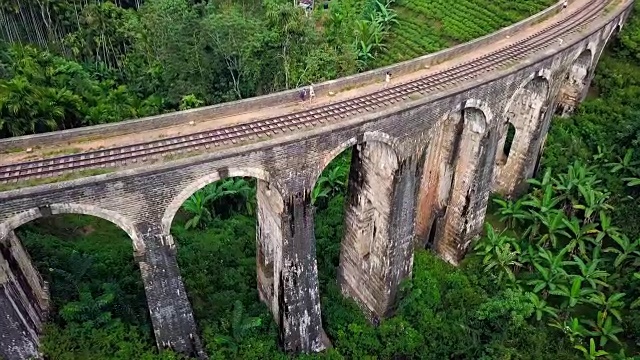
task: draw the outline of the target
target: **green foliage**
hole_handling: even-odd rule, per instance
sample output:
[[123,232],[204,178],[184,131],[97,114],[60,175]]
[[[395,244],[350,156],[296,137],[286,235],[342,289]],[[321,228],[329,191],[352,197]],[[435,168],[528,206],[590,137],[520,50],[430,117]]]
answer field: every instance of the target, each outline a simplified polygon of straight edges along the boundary
[[70,1],[23,3],[12,2],[1,10],[8,21],[0,25],[2,32],[14,46],[9,49],[0,48],[0,137],[6,137],[59,130],[118,121],[249,97],[332,79],[439,50],[454,42],[470,40],[506,25],[550,4],[550,0],[530,0],[521,4],[505,1],[469,0],[461,1],[441,0],[428,2],[364,0],[332,1],[327,12],[318,9],[313,17],[306,16],[303,10],[289,1],[269,0],[262,2],[207,2],[179,0],[117,1]]
[[[487,232],[475,247],[477,257],[487,269],[494,269],[491,276],[500,288],[531,292],[527,295],[534,307],[537,321],[546,319],[551,327],[558,328],[568,335],[567,339],[588,358],[607,355],[609,350],[624,351],[633,341],[633,334],[624,334],[623,325],[633,304],[628,300],[627,291],[633,291],[637,295],[638,290],[627,288],[640,264],[640,236],[634,241],[609,224],[613,207],[609,204],[612,200],[595,167],[588,167],[577,161],[567,167],[564,173],[558,173],[554,176],[550,167],[539,180],[530,180],[531,189],[528,194],[514,202],[496,201],[498,214],[506,214],[505,220],[511,218],[514,207],[518,209],[518,222],[510,222],[502,233],[496,234],[491,225],[486,224]],[[502,235],[507,231],[517,234],[515,238]],[[502,249],[512,249],[507,257]],[[583,342],[588,340],[590,349],[585,348]]]
[[521,1],[499,0],[397,0],[393,7],[397,14],[397,22],[391,26],[388,43],[388,49],[382,53],[375,62],[375,65],[383,65],[406,60],[444,49],[448,47],[480,37],[516,22],[553,4],[554,0],[533,0]]

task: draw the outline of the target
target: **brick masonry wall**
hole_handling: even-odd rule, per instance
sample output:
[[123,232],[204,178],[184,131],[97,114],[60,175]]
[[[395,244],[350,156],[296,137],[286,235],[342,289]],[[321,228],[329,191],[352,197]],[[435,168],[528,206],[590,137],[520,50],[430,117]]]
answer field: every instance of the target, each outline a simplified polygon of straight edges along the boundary
[[[145,118],[81,128],[5,139],[0,140],[0,151],[17,148],[21,149],[64,142],[76,141],[80,139],[96,137],[106,137],[138,132],[144,130],[187,124],[191,121],[199,122],[214,118],[228,116],[283,104],[298,100],[299,89],[293,89],[287,91],[221,104]],[[317,84],[313,87],[318,96],[381,81],[387,71],[397,74],[408,73],[449,60],[465,53],[471,52],[504,37],[509,36],[529,26],[556,14],[562,9],[562,0],[554,5],[522,21],[485,36],[460,45],[414,59],[350,76]]]

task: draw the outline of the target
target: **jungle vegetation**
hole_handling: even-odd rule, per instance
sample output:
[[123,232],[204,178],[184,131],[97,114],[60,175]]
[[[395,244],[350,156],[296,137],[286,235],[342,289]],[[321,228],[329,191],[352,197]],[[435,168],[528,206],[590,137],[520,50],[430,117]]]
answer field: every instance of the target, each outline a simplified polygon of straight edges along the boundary
[[[0,67],[0,138],[113,122],[250,97],[332,79],[435,51],[488,33],[532,14],[550,4],[553,0],[527,0],[516,3],[506,0],[430,0],[417,3],[406,0],[355,0],[327,1],[327,10],[320,3],[310,15],[292,1],[278,0],[251,1],[137,0],[96,1],[87,0],[42,1],[38,0],[5,0],[0,5]],[[426,23],[441,24],[436,29]]]
[[[640,18],[634,15],[600,61],[593,86],[593,97],[584,102],[570,119],[554,119],[545,148],[541,168],[526,194],[512,201],[493,197],[484,231],[461,266],[455,269],[426,250],[416,251],[412,278],[404,282],[395,315],[375,327],[368,323],[353,301],[342,298],[336,281],[350,154],[348,150],[335,159],[323,173],[313,192],[323,325],[334,347],[322,354],[304,355],[300,358],[363,359],[632,359],[640,354],[640,62]],[[65,215],[39,220],[21,227],[18,232],[43,277],[50,283],[53,308],[41,349],[49,359],[179,359],[180,355],[155,349],[142,283],[128,235],[107,222],[90,217]],[[255,229],[255,180],[233,177],[208,185],[185,202],[171,229],[177,243],[179,265],[207,352],[212,359],[286,359],[277,344],[277,329],[266,307],[259,302],[256,288]],[[104,113],[142,111],[124,99],[138,99],[148,105],[161,100],[149,113],[237,98],[233,81],[185,81],[190,77],[167,72],[187,70],[157,64],[153,71],[140,64],[161,60],[153,56],[128,57],[137,45],[128,43],[118,57],[113,50],[66,53],[72,46],[56,48],[58,40],[46,38],[49,50],[21,45],[3,48],[0,70],[2,86],[21,81],[36,104],[45,93],[68,91],[82,97],[60,106],[60,120],[66,127],[81,126],[87,108],[119,106]],[[199,25],[211,7],[235,7],[239,12],[261,9],[260,3],[231,4],[153,0],[142,5],[129,2],[99,4],[114,11],[113,21],[133,16],[136,22],[169,26],[160,14],[172,14],[171,31],[157,33],[177,36],[157,36],[158,44],[144,48],[169,58],[184,55],[181,46],[193,46],[195,38],[183,43],[181,19]],[[295,36],[325,40],[331,38],[292,31],[293,23],[269,34],[256,29],[256,36],[270,44],[297,43]],[[280,74],[263,80],[247,80],[238,88],[243,96],[286,87],[287,76]],[[51,130],[42,115],[30,115],[37,107],[18,107],[24,133]],[[301,53],[292,50],[288,61],[290,80],[300,78]],[[311,21],[286,4],[281,4],[280,21]],[[266,15],[251,17],[257,27],[268,23]],[[123,38],[132,41],[145,33],[135,29]],[[215,67],[209,60],[198,63],[207,74]],[[129,32],[132,26],[105,26],[101,28]],[[139,76],[139,88],[127,82],[133,72]],[[404,3],[393,5],[400,20]],[[358,57],[350,58],[351,70],[356,71]],[[12,135],[3,116],[5,136]],[[14,62],[15,54],[31,54]],[[141,86],[158,86],[150,93]],[[174,61],[196,61],[196,56]],[[227,10],[213,14],[229,17]],[[257,68],[277,69],[260,63]],[[142,63],[126,65],[134,58]],[[76,39],[95,39],[86,34]],[[117,101],[104,98],[126,96]],[[24,75],[33,70],[38,76]],[[17,67],[23,75],[15,77]]]

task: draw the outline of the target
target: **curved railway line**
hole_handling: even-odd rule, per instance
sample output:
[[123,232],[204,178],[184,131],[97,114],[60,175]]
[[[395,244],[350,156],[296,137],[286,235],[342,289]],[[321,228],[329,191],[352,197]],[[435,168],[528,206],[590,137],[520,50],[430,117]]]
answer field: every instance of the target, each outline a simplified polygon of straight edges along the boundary
[[575,32],[582,25],[588,24],[599,16],[604,8],[609,4],[609,0],[597,0],[588,3],[578,10],[532,35],[495,51],[415,80],[393,86],[383,90],[306,110],[272,118],[179,136],[166,138],[142,143],[13,164],[0,166],[0,184],[4,184],[37,178],[57,176],[70,172],[98,168],[116,168],[152,158],[217,147],[231,143],[235,144],[257,138],[267,138],[281,132],[294,131],[342,119],[355,114],[370,112],[377,108],[384,107],[406,99],[412,94],[418,93],[422,95],[447,87],[461,81],[467,81],[481,74],[497,69],[556,43],[558,37]]

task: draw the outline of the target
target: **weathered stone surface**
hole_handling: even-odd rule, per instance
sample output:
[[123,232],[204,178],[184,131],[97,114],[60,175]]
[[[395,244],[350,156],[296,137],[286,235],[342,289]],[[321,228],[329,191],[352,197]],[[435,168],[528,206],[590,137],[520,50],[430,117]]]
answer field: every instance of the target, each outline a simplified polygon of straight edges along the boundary
[[317,352],[323,350],[326,346],[322,340],[322,327],[315,246],[314,223],[313,219],[314,209],[311,205],[309,193],[297,193],[290,196],[284,201],[282,259],[276,262],[275,273],[279,278],[277,291],[279,300],[278,313],[281,337],[285,350],[292,352]]
[[[536,74],[522,89],[515,94],[508,108],[506,120],[501,132],[501,138],[497,145],[496,158],[496,165],[494,177],[494,191],[506,196],[513,197],[522,193],[526,188],[525,180],[533,174],[536,161],[542,144],[544,121],[546,115],[547,107],[550,106],[548,74]],[[516,130],[509,149],[505,154],[505,146],[508,125]]]
[[345,215],[345,234],[341,246],[339,281],[343,293],[356,299],[375,321],[389,314],[392,309],[400,281],[410,274],[413,260],[413,227],[414,223],[416,163],[415,158],[410,158],[400,163],[392,148],[380,142],[370,142],[354,147]]
[[49,307],[49,299],[46,285],[33,266],[29,257],[14,232],[10,233],[0,240],[0,357],[9,360],[19,360],[34,357],[39,358],[38,349],[39,342],[38,338]]
[[141,223],[136,227],[140,237],[145,246],[145,252],[137,256],[141,272],[156,340],[159,348],[169,348],[186,354],[202,356],[200,343],[191,307],[179,271],[172,239],[160,231],[160,227],[152,224]]
[[[232,176],[246,176],[258,178],[258,285],[261,299],[268,305],[280,325],[282,345],[289,351],[313,352],[324,349],[315,251],[314,216],[309,195],[319,175],[332,159],[350,146],[359,145],[349,187],[346,233],[342,249],[341,280],[344,290],[360,302],[374,318],[388,314],[392,310],[399,281],[411,273],[413,234],[416,246],[428,245],[446,260],[455,264],[463,257],[482,224],[490,190],[498,186],[506,194],[517,192],[525,177],[535,170],[552,115],[567,93],[577,93],[580,101],[591,79],[597,61],[611,35],[629,14],[627,10],[607,13],[593,23],[585,35],[567,35],[562,47],[554,46],[515,65],[439,93],[362,116],[301,132],[292,132],[271,139],[157,165],[98,176],[0,193],[0,238],[5,242],[11,232],[21,225],[48,214],[76,213],[92,215],[111,221],[129,234],[142,271],[157,342],[190,354],[200,349],[193,317],[175,259],[175,249],[169,230],[176,212],[188,197],[209,183]],[[34,292],[29,281],[4,281],[0,299],[1,334],[27,352],[33,352],[37,342],[17,319],[16,307],[9,301],[22,293]],[[496,166],[497,155],[509,121],[517,128],[512,150],[504,164]],[[37,296],[27,302],[37,304]]]

